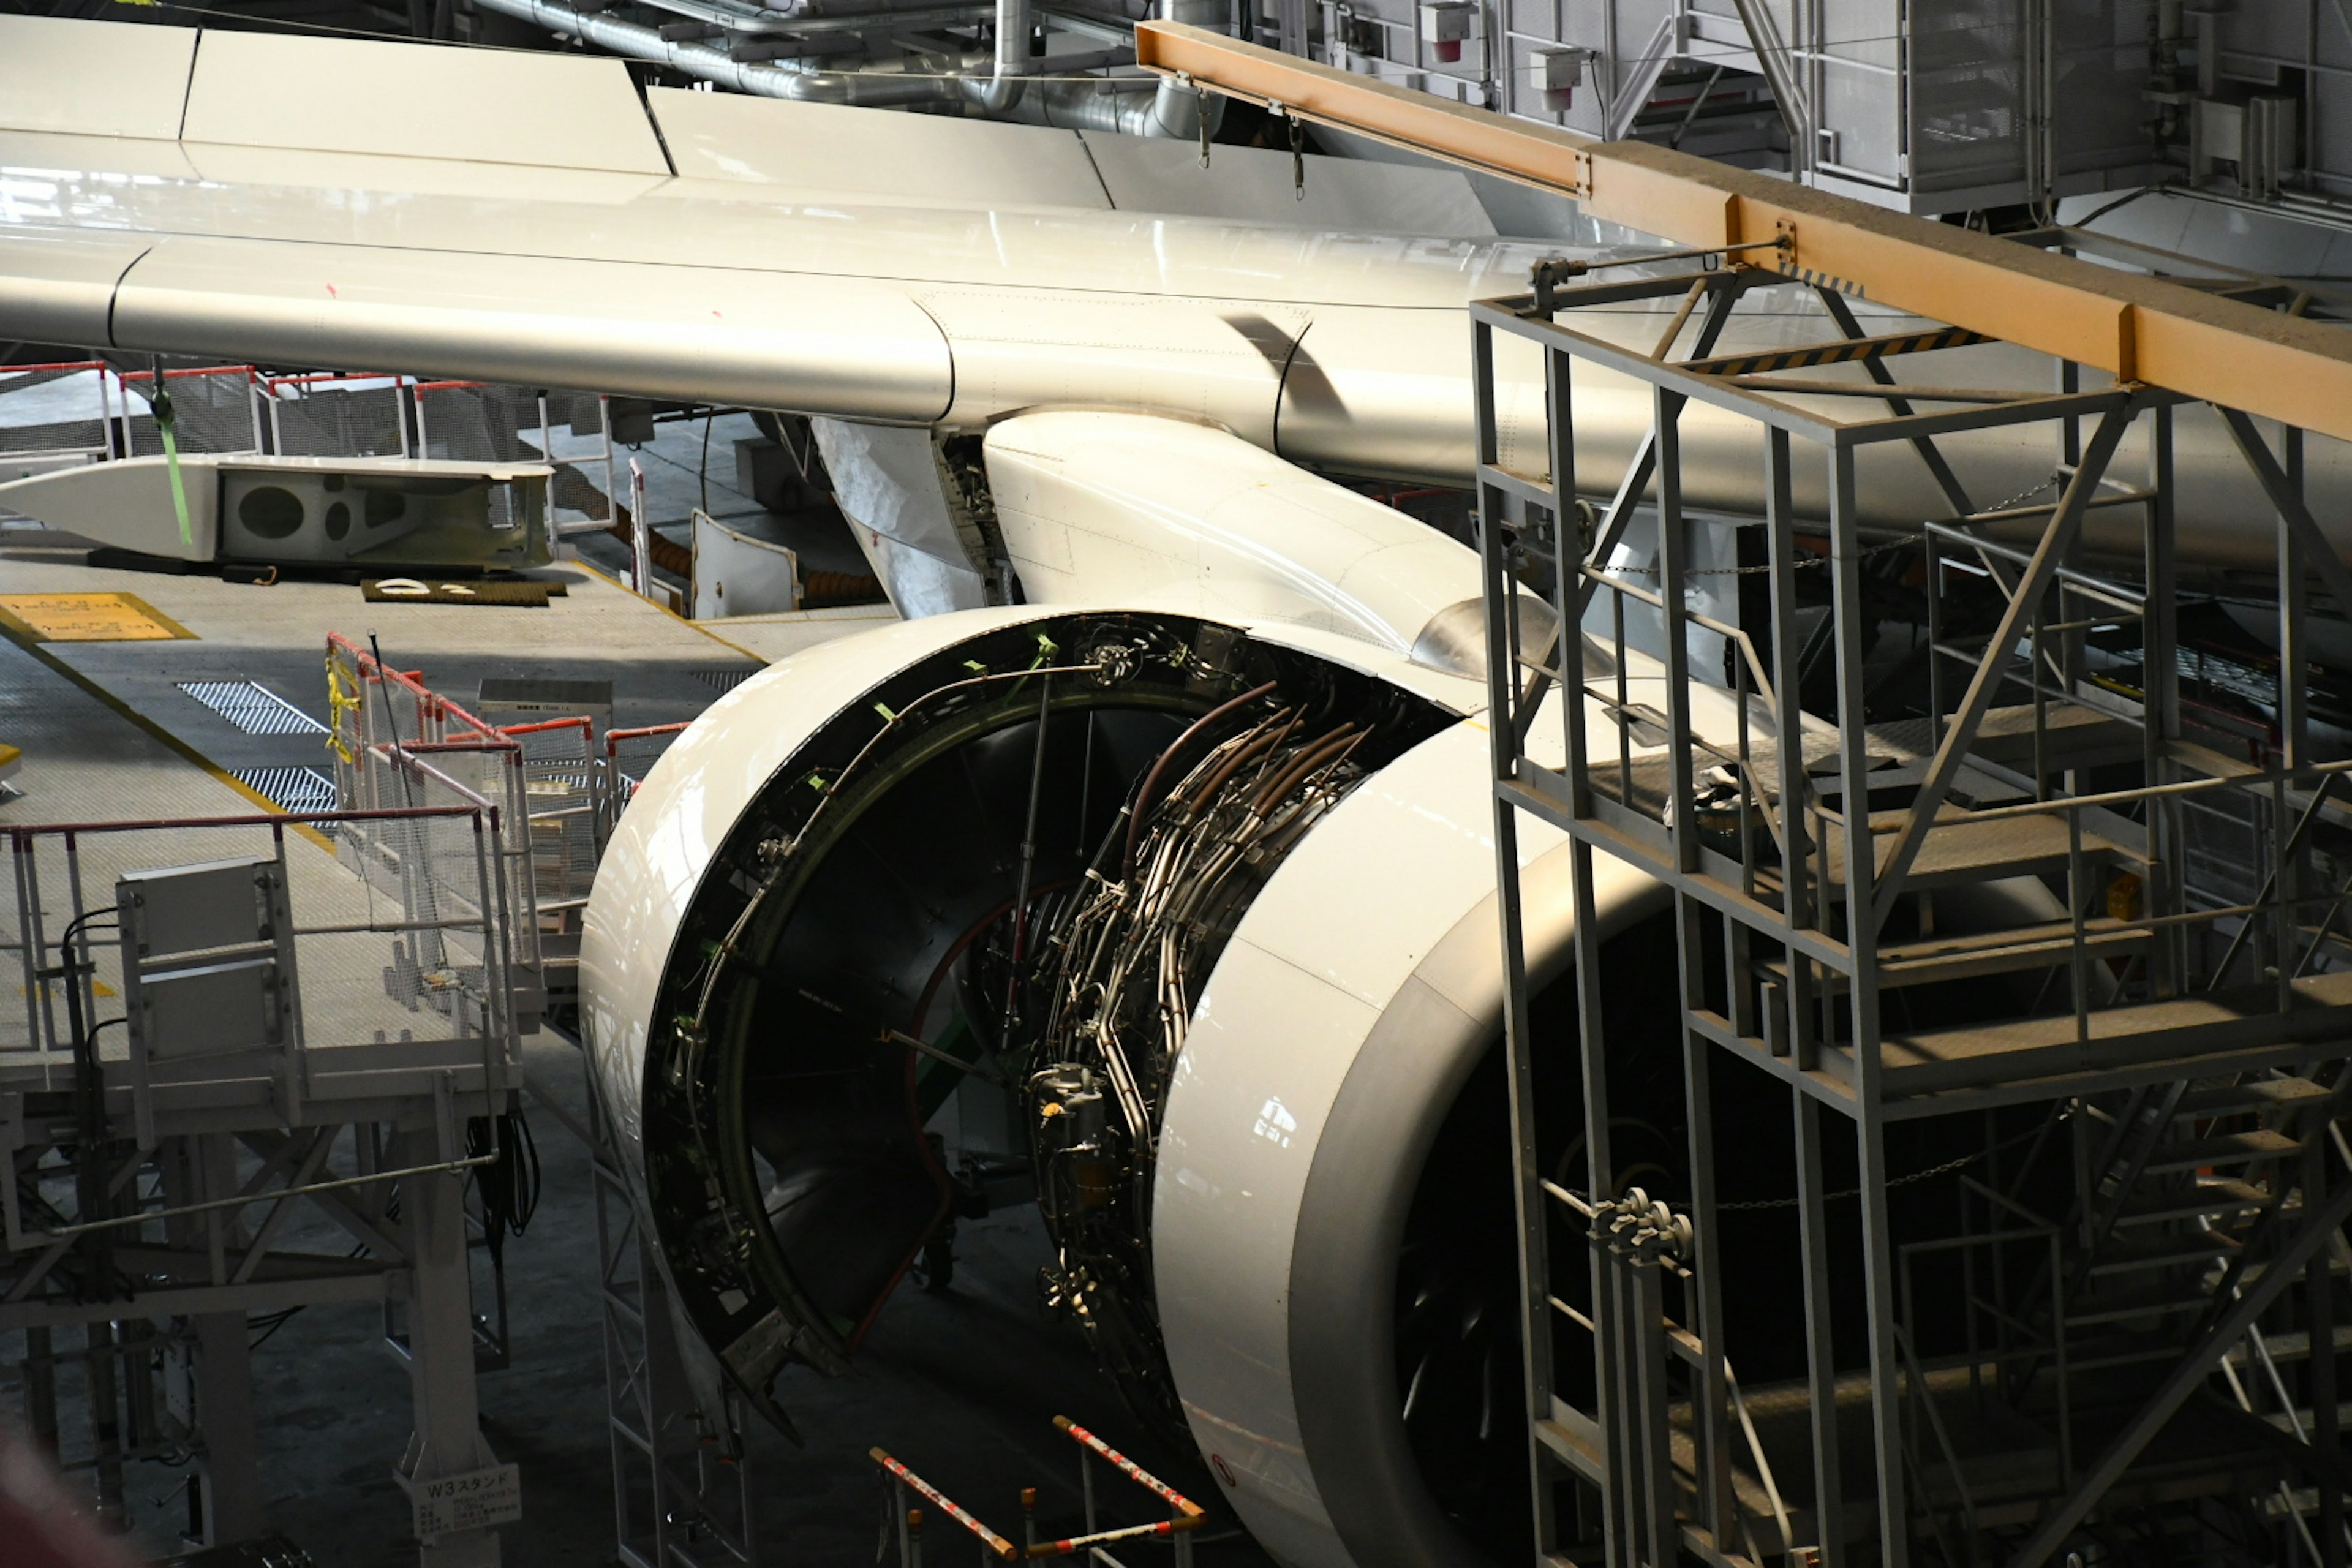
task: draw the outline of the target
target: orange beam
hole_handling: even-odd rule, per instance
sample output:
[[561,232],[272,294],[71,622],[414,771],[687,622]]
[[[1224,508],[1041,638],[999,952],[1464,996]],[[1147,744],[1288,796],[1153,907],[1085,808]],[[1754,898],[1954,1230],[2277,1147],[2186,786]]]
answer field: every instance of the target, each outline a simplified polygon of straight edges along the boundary
[[1641,142],[1609,142],[1479,110],[1177,23],[1144,22],[1137,27],[1138,61],[1217,92],[1578,199],[1585,212],[1694,248],[1782,238],[1780,250],[1748,252],[1785,272],[1831,282],[1856,296],[2188,395],[2352,441],[2352,331],[1899,213]]

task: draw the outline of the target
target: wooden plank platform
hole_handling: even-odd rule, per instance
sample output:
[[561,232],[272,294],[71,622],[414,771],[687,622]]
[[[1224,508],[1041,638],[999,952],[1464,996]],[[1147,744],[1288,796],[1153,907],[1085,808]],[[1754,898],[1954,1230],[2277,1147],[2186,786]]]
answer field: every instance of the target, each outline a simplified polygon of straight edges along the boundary
[[[2064,1015],[1952,1029],[1889,1034],[1883,1042],[1883,1081],[1889,1099],[1983,1087],[2074,1072],[2145,1065],[2290,1043],[2352,1040],[2352,972],[2305,977],[2292,983],[2293,1006],[2282,1012],[2275,984],[2243,986],[2167,1001],[2097,1010],[2088,1015],[2087,1038],[2078,1039],[2074,1016]],[[1840,1046],[1833,1052],[1852,1066],[1851,1048]]]

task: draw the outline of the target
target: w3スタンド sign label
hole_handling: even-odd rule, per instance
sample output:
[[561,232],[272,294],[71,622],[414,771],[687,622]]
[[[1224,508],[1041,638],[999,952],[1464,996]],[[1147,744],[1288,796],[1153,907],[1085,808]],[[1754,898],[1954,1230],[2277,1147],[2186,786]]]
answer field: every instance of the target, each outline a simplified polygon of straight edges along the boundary
[[412,1500],[415,1534],[424,1542],[443,1534],[515,1522],[521,1518],[520,1468],[515,1464],[505,1464],[462,1474],[423,1479],[395,1476]]

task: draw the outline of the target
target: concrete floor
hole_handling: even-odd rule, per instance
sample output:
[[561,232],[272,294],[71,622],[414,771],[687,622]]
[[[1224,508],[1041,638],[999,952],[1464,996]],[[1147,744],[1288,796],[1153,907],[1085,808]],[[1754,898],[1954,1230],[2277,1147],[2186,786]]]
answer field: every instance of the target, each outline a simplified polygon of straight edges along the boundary
[[[246,588],[207,578],[91,571],[76,542],[37,530],[0,531],[0,594],[103,590],[134,593],[198,635],[194,641],[0,645],[0,739],[25,747],[21,798],[0,804],[0,825],[97,817],[234,814],[253,809],[220,770],[320,763],[316,736],[249,737],[175,688],[182,679],[257,679],[315,717],[325,717],[321,651],[326,630],[379,634],[385,656],[462,700],[488,675],[612,679],[619,725],[690,719],[755,659],[873,621],[875,610],[726,628],[726,641],[651,606],[585,569],[559,568],[571,592],[548,610],[366,605],[351,586],[292,583]],[[1218,1489],[1194,1457],[1154,1437],[1125,1412],[1072,1323],[1045,1315],[1034,1279],[1048,1253],[1034,1209],[962,1226],[955,1288],[937,1297],[907,1287],[885,1309],[855,1370],[839,1380],[789,1376],[779,1390],[807,1446],[760,1430],[751,1449],[764,1562],[845,1565],[874,1563],[882,1496],[866,1448],[882,1444],[1004,1531],[1018,1528],[1017,1489],[1036,1485],[1046,1529],[1075,1530],[1079,1507],[1074,1451],[1049,1426],[1055,1413],[1088,1424],[1190,1496],[1213,1504]],[[548,1106],[532,1107],[545,1183],[536,1220],[507,1250],[512,1365],[481,1379],[484,1431],[499,1455],[522,1467],[525,1521],[505,1532],[507,1563],[553,1567],[612,1561],[613,1520],[593,1205],[588,1154]],[[372,1568],[416,1561],[405,1499],[391,1478],[410,1428],[406,1369],[384,1345],[377,1310],[351,1304],[306,1309],[268,1334],[254,1357],[263,1470],[274,1522],[326,1568]],[[175,1546],[186,1471],[151,1462],[131,1466],[128,1487],[139,1545],[159,1556]],[[575,1121],[584,1109],[578,1053],[551,1032],[525,1044],[534,1086]],[[1223,1568],[1270,1562],[1222,1515],[1201,1542],[1200,1562]],[[0,1338],[0,1419],[21,1420],[20,1340]],[[67,1376],[67,1447],[76,1445],[78,1413]],[[322,851],[304,844],[322,878],[341,874]],[[340,1251],[344,1242],[321,1226],[310,1241]],[[1161,1548],[1129,1552],[1137,1567],[1163,1559]]]

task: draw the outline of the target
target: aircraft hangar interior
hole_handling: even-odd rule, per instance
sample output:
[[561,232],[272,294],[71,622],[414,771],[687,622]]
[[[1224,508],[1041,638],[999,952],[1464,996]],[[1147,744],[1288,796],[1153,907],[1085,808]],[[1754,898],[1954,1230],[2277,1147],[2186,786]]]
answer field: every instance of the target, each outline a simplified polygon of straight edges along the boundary
[[1126,1568],[2340,1568],[2351,1558],[2352,1137],[2352,6],[2306,0],[0,0],[0,1568],[856,1568],[1047,1561]]

